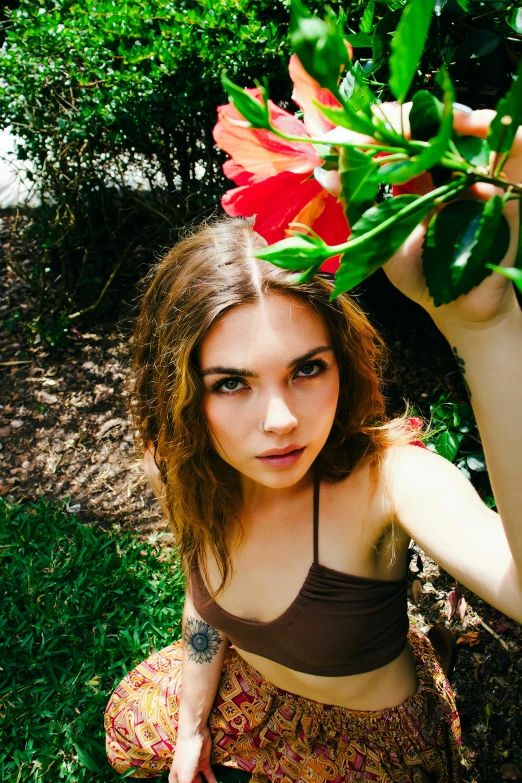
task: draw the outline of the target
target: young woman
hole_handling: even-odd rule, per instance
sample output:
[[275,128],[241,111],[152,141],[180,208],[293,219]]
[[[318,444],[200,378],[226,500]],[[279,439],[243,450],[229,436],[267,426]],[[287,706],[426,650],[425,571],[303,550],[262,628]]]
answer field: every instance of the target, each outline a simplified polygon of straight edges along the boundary
[[[411,538],[466,587],[517,621],[522,621],[522,404],[522,314],[511,282],[495,273],[452,304],[435,309],[424,285],[420,255],[422,231],[384,267],[393,283],[428,310],[458,356],[468,384],[500,515],[488,509],[457,467],[428,450],[410,444],[415,437],[404,417],[387,422],[381,387],[386,347],[356,303],[347,294],[329,303],[331,283],[319,277],[296,288],[291,275],[253,257],[263,243],[247,220],[227,219],[204,227],[179,243],[153,271],[134,335],[135,417],[146,450],[145,469],[171,523],[187,577],[182,639],[144,661],[119,684],[106,709],[107,753],[116,770],[144,779],[170,769],[169,783],[216,782],[210,762],[251,771],[255,783],[380,781],[384,783],[447,783],[460,780],[460,728],[454,697],[440,660],[429,639],[409,626],[407,614],[407,551]],[[459,118],[459,131],[484,135],[492,113],[479,112]],[[513,267],[518,234],[518,216],[507,210],[514,238],[504,264]],[[520,143],[510,162],[510,178],[520,180]]]

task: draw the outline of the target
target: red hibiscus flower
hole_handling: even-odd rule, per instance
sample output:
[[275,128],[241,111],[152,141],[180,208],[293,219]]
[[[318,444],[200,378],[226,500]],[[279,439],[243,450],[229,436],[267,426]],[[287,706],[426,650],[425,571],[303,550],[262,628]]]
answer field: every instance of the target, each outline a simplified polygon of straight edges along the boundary
[[[313,170],[323,163],[311,144],[284,141],[268,131],[248,128],[236,108],[230,103],[218,108],[218,121],[214,129],[214,138],[218,146],[232,157],[223,166],[224,174],[236,183],[237,187],[225,193],[220,204],[230,216],[256,216],[255,229],[271,244],[286,237],[290,223],[300,223],[310,227],[328,244],[333,245],[345,242],[350,232],[341,204],[322,187],[313,176]],[[303,111],[303,121],[269,101],[271,124],[286,134],[306,138],[323,135],[334,127],[312,103],[314,99],[326,105],[339,106],[338,102],[328,90],[320,88],[319,84],[306,73],[294,54],[290,59],[289,72],[294,84],[293,100]],[[322,267],[323,271],[335,272],[339,265],[339,257],[328,260]],[[250,94],[259,98],[259,89],[251,89]]]

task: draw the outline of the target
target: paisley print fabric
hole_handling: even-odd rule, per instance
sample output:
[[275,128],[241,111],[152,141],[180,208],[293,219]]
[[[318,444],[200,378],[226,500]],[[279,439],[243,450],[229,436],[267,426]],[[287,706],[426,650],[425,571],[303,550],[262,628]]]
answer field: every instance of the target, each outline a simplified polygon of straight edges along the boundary
[[[398,707],[375,711],[359,711],[323,704],[281,690],[266,680],[231,648],[227,654],[217,694],[208,723],[213,742],[212,762],[252,773],[252,783],[351,783],[357,781],[374,781],[380,783],[458,783],[461,779],[460,745],[461,741],[460,723],[453,694],[432,645],[424,635],[411,628],[408,635],[416,660],[418,686],[415,694]],[[176,745],[178,704],[182,674],[182,649],[180,641],[152,655],[126,676],[116,689],[106,709],[107,754],[111,765],[122,774],[133,768],[132,778],[149,778],[168,772]]]

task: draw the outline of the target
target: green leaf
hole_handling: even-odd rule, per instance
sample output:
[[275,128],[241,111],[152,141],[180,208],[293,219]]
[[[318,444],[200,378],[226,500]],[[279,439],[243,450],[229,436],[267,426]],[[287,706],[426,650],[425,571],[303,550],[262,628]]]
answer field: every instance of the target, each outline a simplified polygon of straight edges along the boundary
[[[402,184],[434,167],[441,159],[447,150],[453,131],[453,104],[455,95],[450,77],[445,69],[441,69],[437,76],[437,80],[444,90],[443,99],[443,108],[438,133],[420,153],[406,161],[387,164],[385,157],[378,174],[379,180],[387,184]],[[432,105],[429,116],[432,120],[435,109]],[[420,121],[420,110],[417,110],[416,121]],[[427,100],[423,97],[420,102],[427,104]],[[428,127],[426,122],[424,130]]]
[[438,454],[451,462],[454,460],[458,452],[462,436],[448,430],[440,434],[440,436],[434,439],[435,446]]
[[347,67],[347,72],[339,88],[339,91],[343,99],[350,104],[350,108],[356,111],[363,111],[367,116],[371,118],[371,106],[378,100],[366,82],[363,70],[359,61],[354,64],[349,63]]
[[238,111],[253,128],[270,130],[270,123],[269,110],[266,101],[262,103],[249,94],[242,88],[235,84],[223,73],[221,80],[224,88],[228,95],[229,99],[237,109]]
[[434,137],[438,134],[443,114],[443,104],[431,93],[425,90],[420,90],[413,96],[409,119],[412,139],[423,141],[427,141]]
[[359,284],[379,268],[394,255],[414,229],[431,211],[436,197],[420,197],[413,195],[403,195],[389,199],[366,211],[353,227],[348,242],[348,246],[341,259],[341,265],[335,276],[335,286],[331,299]]
[[372,31],[373,20],[374,16],[375,4],[374,0],[370,0],[366,7],[362,16],[359,29],[363,33],[371,33]]
[[369,33],[365,32],[360,32],[351,34],[345,36],[346,40],[355,48],[368,47],[372,47],[372,37]]
[[522,8],[513,8],[508,18],[508,22],[510,25],[517,33],[522,34]]
[[336,94],[340,72],[346,65],[349,58],[342,31],[332,18],[323,21],[309,13],[299,0],[292,0],[290,24],[290,36],[291,44],[305,70],[311,76],[323,87]]
[[402,9],[398,8],[388,12],[376,23],[373,35],[372,52],[372,72],[374,73],[383,67],[387,67],[390,56],[391,48],[391,35],[395,30],[400,18],[400,14]]
[[98,775],[103,775],[103,772],[95,761],[87,752],[83,750],[75,743],[74,743],[79,761],[85,767]]
[[341,185],[341,198],[348,221],[351,226],[355,225],[364,212],[373,205],[377,196],[379,185],[375,175],[379,167],[372,157],[354,148],[340,148],[339,159],[339,170]]
[[492,150],[502,153],[509,153],[515,137],[518,128],[522,123],[522,58],[519,65],[516,79],[511,86],[504,98],[499,101],[496,108],[497,113],[491,123],[488,134],[487,139],[489,145]]
[[459,152],[465,160],[474,166],[479,166],[484,167],[488,165],[491,151],[487,141],[478,137],[470,136],[459,136],[455,133],[454,142]]
[[507,251],[509,243],[509,228],[507,222],[502,214],[503,200],[500,196],[495,196],[486,203],[474,200],[463,200],[452,202],[434,216],[430,222],[426,235],[423,251],[423,269],[429,292],[437,307],[450,302],[469,291],[491,273],[487,268],[485,262],[486,257],[502,260]]
[[394,37],[391,44],[390,73],[389,85],[393,94],[398,101],[403,103],[407,95],[419,64],[429,30],[431,18],[435,5],[435,0],[409,0],[402,14]]
[[469,468],[477,472],[483,472],[487,471],[487,467],[484,455],[482,452],[478,452],[468,455],[466,461]]
[[321,265],[329,258],[337,254],[319,238],[303,234],[297,234],[274,244],[257,252],[255,258],[268,261],[277,266],[289,270],[307,270],[313,266]]
[[341,108],[326,106],[313,99],[313,103],[321,110],[322,114],[334,124],[357,132],[362,134],[374,136],[376,128],[373,124],[371,119],[359,113],[348,105]]
[[492,30],[484,28],[476,28],[469,31],[455,50],[452,59],[457,62],[484,57],[492,53],[498,47],[502,40],[500,36],[496,35]]

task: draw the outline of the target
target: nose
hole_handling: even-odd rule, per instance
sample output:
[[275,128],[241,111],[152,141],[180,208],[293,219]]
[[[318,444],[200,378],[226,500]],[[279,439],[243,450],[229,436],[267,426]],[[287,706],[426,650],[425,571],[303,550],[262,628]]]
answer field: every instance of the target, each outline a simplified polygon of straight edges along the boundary
[[268,404],[264,424],[261,428],[266,432],[274,432],[278,434],[285,434],[292,431],[296,427],[298,422],[286,403],[281,397],[272,397]]

